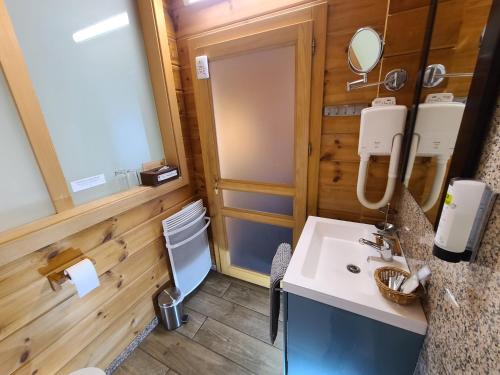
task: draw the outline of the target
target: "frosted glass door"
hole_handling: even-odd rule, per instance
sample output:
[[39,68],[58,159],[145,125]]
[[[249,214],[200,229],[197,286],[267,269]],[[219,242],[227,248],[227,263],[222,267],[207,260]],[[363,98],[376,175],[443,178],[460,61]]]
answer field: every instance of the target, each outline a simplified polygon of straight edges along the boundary
[[294,184],[294,167],[295,49],[294,45],[258,51],[218,59],[210,63],[211,84],[221,179],[234,179],[290,185]]
[[51,200],[19,117],[4,76],[0,69],[0,168],[2,175],[0,182],[0,232],[10,229],[15,227],[55,213]]
[[197,117],[205,164],[204,173],[210,204],[216,258],[222,272],[263,286],[268,286],[272,259],[280,243],[287,242],[293,246],[298,239],[306,216],[308,154],[312,41],[313,23],[308,21],[287,24],[282,19],[271,26],[267,21],[259,27],[243,25],[234,29],[217,32],[188,41],[189,54],[195,64],[196,57],[206,56],[208,60],[209,78],[192,80],[197,106]]
[[135,0],[43,0],[5,0],[18,39],[53,142],[74,202],[80,204],[121,191],[138,184],[135,170],[141,169],[142,163],[163,160],[164,153],[138,14]]
[[248,192],[224,190],[223,193],[223,201],[225,207],[231,207],[279,214],[286,215],[293,215],[293,197],[272,195],[252,192]]
[[[221,178],[225,179],[277,184],[293,186],[295,174],[294,156],[295,76],[295,46],[285,46],[277,48],[254,51],[217,59],[211,62],[210,67],[213,108],[216,127],[218,156]],[[293,232],[291,228],[285,228],[268,224],[228,217],[224,220],[231,265],[269,275],[272,259],[277,247],[282,242],[292,242]],[[222,198],[225,207],[236,208],[287,215],[293,215],[293,197],[280,196],[250,192],[224,190]]]
[[277,226],[228,217],[225,220],[228,244],[230,252],[231,265],[247,269],[268,275],[270,274],[272,260],[279,244],[283,242],[292,243],[293,236],[293,232],[291,228],[285,228]]

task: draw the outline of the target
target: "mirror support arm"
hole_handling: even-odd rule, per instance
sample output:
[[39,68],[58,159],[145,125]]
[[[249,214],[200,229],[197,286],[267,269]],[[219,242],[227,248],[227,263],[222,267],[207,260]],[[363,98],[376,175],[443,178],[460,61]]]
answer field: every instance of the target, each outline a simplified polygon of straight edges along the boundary
[[346,89],[349,92],[353,90],[353,89],[357,89],[374,86],[384,85],[385,89],[392,92],[397,91],[403,88],[408,78],[408,72],[404,69],[393,69],[387,73],[383,81],[376,82],[372,83],[368,83],[367,73],[360,73],[364,77],[358,81],[347,82]]
[[355,81],[347,82],[346,86],[346,90],[349,92],[354,89],[360,88],[362,87],[366,87],[366,85],[368,81],[368,74],[366,73],[360,73],[362,77],[361,79]]

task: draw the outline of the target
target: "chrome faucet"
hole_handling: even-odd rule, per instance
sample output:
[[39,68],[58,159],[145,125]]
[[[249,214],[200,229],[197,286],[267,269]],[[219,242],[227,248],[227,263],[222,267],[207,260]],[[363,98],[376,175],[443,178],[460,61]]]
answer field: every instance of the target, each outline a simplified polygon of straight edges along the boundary
[[372,259],[377,260],[382,260],[386,262],[391,262],[393,259],[393,251],[394,245],[393,241],[387,238],[381,234],[373,233],[374,236],[382,240],[382,246],[372,241],[362,238],[359,239],[359,243],[370,246],[376,249],[380,253],[380,257],[374,257],[370,256],[366,259],[369,261]]
[[385,214],[385,219],[383,222],[379,222],[375,224],[375,226],[380,234],[384,235],[385,234],[389,235],[394,233],[396,230],[396,228],[394,224],[388,222],[389,215],[396,214],[397,212],[396,210],[390,207],[390,203],[389,203],[384,207],[379,209],[379,212]]

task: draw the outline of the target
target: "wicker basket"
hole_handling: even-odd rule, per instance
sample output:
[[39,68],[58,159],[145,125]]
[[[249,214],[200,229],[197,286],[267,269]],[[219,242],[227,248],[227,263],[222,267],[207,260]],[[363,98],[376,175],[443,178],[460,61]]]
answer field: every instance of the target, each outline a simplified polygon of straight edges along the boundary
[[401,275],[402,274],[407,278],[411,275],[407,272],[398,268],[392,267],[382,267],[375,270],[374,274],[377,285],[382,295],[387,299],[398,304],[403,305],[407,305],[412,303],[418,299],[418,295],[415,293],[403,293],[392,289],[388,287],[388,282],[390,277]]

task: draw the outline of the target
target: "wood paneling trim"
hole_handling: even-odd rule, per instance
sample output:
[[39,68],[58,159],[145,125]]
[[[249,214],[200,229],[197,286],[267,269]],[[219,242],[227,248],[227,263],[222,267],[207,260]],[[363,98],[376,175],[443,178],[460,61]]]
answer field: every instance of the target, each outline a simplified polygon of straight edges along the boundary
[[171,192],[167,199],[173,202],[184,199],[192,195],[191,187],[185,186],[188,182],[181,176],[179,179],[155,188],[149,187],[140,187],[109,197],[83,205],[24,226],[0,236],[0,267],[35,251],[105,220],[154,199]]
[[270,284],[270,279],[268,275],[263,274],[243,268],[235,266],[229,268],[228,275],[238,279],[245,280],[254,284],[259,285],[268,289]]
[[[402,54],[415,53],[419,53],[422,49],[429,6],[425,6],[388,15],[387,25],[385,57]],[[435,31],[430,49],[451,48],[456,44],[461,26],[462,12],[464,0],[450,0],[439,3],[437,18],[441,21],[435,25]]]
[[[358,175],[359,165],[359,161],[352,162],[348,161],[325,161],[320,163],[320,184],[323,186],[329,186],[333,188],[343,188],[347,190],[355,190]],[[377,162],[379,163],[370,163],[370,166],[367,177],[367,185],[370,186],[370,190],[384,191],[387,183],[388,169],[389,164],[387,163]]]
[[[171,61],[173,66],[180,66],[178,51],[176,39],[174,36],[169,36],[170,55]],[[165,17],[168,22],[168,15],[166,13]]]
[[236,191],[254,192],[257,193],[294,197],[295,190],[296,188],[284,185],[281,186],[273,184],[251,182],[249,181],[244,181],[225,179],[221,179],[217,184],[217,188]]
[[94,311],[111,299],[116,297],[125,288],[150,267],[165,259],[165,250],[161,241],[157,241],[140,252],[126,259],[111,270],[100,277],[100,286],[82,299],[75,295],[59,304],[47,313],[29,323],[0,342],[0,372],[4,374],[10,374],[29,360],[35,357],[52,344],[75,325],[75,323]]
[[399,0],[397,1],[391,1],[390,4],[389,10],[389,14],[391,14],[422,7],[427,6],[429,5],[430,1],[431,0]]
[[320,160],[323,161],[327,160],[330,161],[346,161],[359,162],[358,149],[358,144],[359,134],[351,133],[353,134],[347,134],[330,134],[322,136],[321,155]]
[[178,66],[172,65],[172,68],[174,80],[174,84],[177,92],[181,91],[182,89],[182,84],[180,72],[180,68]]
[[[327,186],[329,187],[321,187],[319,194],[320,210],[329,210],[355,213],[360,217],[363,211],[365,211],[367,215],[375,217],[383,217],[375,210],[369,210],[364,208],[356,198],[356,193],[355,189],[338,188]],[[384,190],[375,191],[371,190],[367,192],[367,196],[370,200],[381,199],[384,193]],[[361,220],[359,219],[355,221]]]
[[148,60],[152,85],[162,137],[165,158],[168,164],[179,166],[183,176],[189,181],[189,173],[187,167],[178,105],[177,100],[174,75],[172,66],[167,28],[162,0],[141,0],[137,2]]
[[310,149],[308,161],[307,190],[307,215],[317,215],[319,166],[321,141],[322,127],[323,98],[324,84],[324,78],[326,51],[326,39],[328,4],[322,4],[312,9],[313,29],[313,35],[315,43],[315,50],[312,61],[311,84],[310,119],[309,132],[309,145]]
[[297,244],[307,217],[308,156],[310,118],[311,112],[311,91],[312,65],[313,21],[300,24],[298,34],[297,47],[296,54],[297,58],[296,87],[295,91],[296,101],[295,132],[295,192],[293,213],[294,217],[293,240],[293,247]]
[[172,213],[186,202],[190,201],[191,197],[174,202],[166,195],[136,207],[122,214],[115,216],[86,229],[43,248],[6,265],[0,267],[0,299],[18,290],[20,285],[28,285],[33,284],[41,277],[38,268],[46,265],[52,257],[71,247],[86,253],[104,244],[119,240],[124,235],[140,226],[147,221],[163,212]]
[[325,116],[323,119],[322,135],[333,134],[359,134],[360,126],[360,116],[351,116],[331,117]]
[[191,6],[184,6],[181,0],[169,7],[175,23],[177,31],[176,34],[178,39],[182,39],[209,32],[215,29],[220,29],[226,27],[231,27],[239,23],[243,23],[251,19],[254,20],[265,17],[269,14],[285,13],[291,11],[295,11],[303,7],[307,7],[311,4],[317,4],[321,1],[301,0],[238,0],[238,2],[213,2],[204,6],[195,7]]
[[72,198],[67,186],[65,178],[48,131],[40,104],[34,90],[25,61],[4,2],[0,0],[0,64],[18,111],[20,118],[36,159],[51,199],[57,212],[63,211],[73,207]]
[[[45,277],[39,274],[37,269],[45,263],[31,263],[32,259],[26,259],[25,263],[29,263],[30,269],[24,270],[32,277],[27,280],[17,273],[8,274],[6,278],[1,280],[0,291],[6,287],[9,294],[0,293],[0,316],[6,316],[2,321],[2,328],[0,335],[1,340],[39,316],[52,309],[59,303],[74,295],[74,289],[68,286],[55,293],[50,287]],[[97,273],[101,276],[117,265],[157,240],[162,234],[161,221],[179,210],[192,199],[188,199],[181,202],[122,234],[85,253],[89,257],[94,260]],[[27,310],[31,314],[26,314]]]
[[234,218],[247,220],[262,223],[285,227],[293,228],[295,224],[294,218],[291,216],[278,214],[274,214],[263,212],[243,209],[235,208],[229,208],[225,207],[220,210],[222,216],[230,217]]
[[[250,50],[254,50],[272,48],[275,46],[281,46],[294,43],[296,39],[298,25],[290,25],[280,28],[280,32],[273,32],[269,29],[269,33],[259,33],[247,35],[237,35],[239,31],[235,30],[236,34],[233,38],[222,43],[213,44],[206,47],[209,52],[209,57],[212,61],[222,57],[233,56],[246,53]],[[205,48],[201,47],[196,52],[203,52]]]
[[[97,338],[84,348],[61,369],[56,373],[59,375],[66,375],[73,371],[86,367],[92,366],[100,368],[106,368],[130,343],[155,316],[155,312],[151,296],[152,287],[148,293],[136,303],[104,330]],[[159,283],[166,281],[166,276]]]
[[[153,305],[151,300],[144,302],[144,297],[150,299],[159,286],[168,281],[167,263],[163,260],[149,267],[149,268],[129,285],[116,294],[104,304],[97,309],[91,314],[78,321],[63,335],[59,339],[38,355],[15,372],[16,375],[23,374],[31,374],[35,371],[39,374],[52,374],[56,372],[66,364],[68,358],[73,358],[80,352],[82,347],[86,347],[116,320],[120,318],[128,310],[128,306],[133,305],[139,301]],[[122,298],[125,294],[128,298]],[[78,346],[73,344],[78,342]],[[64,353],[64,356],[59,354]]]
[[[358,28],[365,26],[375,27],[379,25],[383,28],[384,21],[386,14],[387,4],[387,0],[358,0],[354,1],[336,0],[328,0],[329,10],[329,14],[328,33],[331,34],[347,32],[352,36]],[[393,0],[399,2],[400,0]]]

